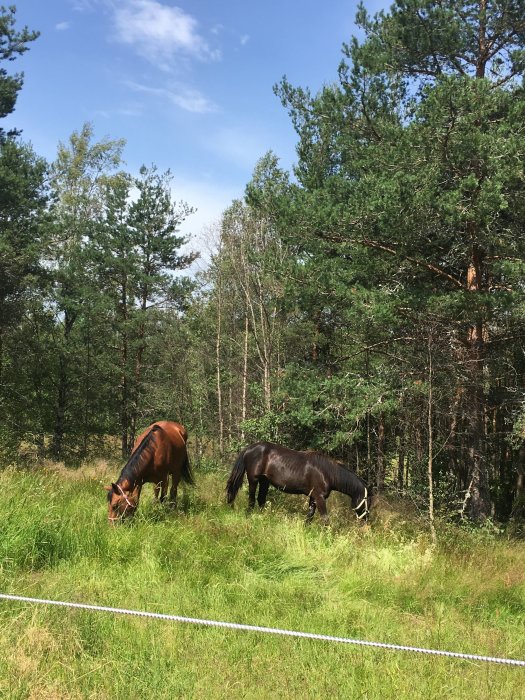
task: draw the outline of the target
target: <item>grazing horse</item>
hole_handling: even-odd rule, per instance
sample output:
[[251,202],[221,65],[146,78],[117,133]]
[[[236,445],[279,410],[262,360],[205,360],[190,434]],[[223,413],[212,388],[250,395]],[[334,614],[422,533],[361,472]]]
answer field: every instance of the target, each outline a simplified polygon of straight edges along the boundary
[[309,498],[309,508],[305,523],[310,523],[317,508],[322,519],[327,522],[326,500],[333,489],[351,496],[353,510],[359,520],[367,519],[371,497],[366,485],[356,474],[327,457],[314,452],[300,452],[267,442],[258,442],[245,448],[238,456],[227,483],[226,489],[228,503],[233,503],[246,471],[249,487],[249,508],[253,509],[255,505],[256,490],[259,485],[257,500],[260,507],[264,507],[268,490],[270,484],[283,492],[295,494],[306,494]]
[[138,506],[141,490],[144,483],[149,482],[155,484],[155,495],[158,499],[160,491],[160,501],[164,501],[168,485],[168,478],[171,474],[170,501],[175,504],[178,485],[181,479],[190,484],[194,483],[190,468],[186,446],[187,432],[183,426],[175,422],[159,421],[149,426],[136,440],[131,456],[121,472],[117,482],[106,488],[108,492],[108,521],[112,523],[134,514]]

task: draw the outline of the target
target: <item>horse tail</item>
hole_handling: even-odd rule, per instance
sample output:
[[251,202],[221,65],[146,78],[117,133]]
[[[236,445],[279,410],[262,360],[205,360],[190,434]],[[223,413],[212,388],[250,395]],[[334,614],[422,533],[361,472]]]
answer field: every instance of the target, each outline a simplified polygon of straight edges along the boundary
[[195,485],[194,479],[190,465],[189,458],[187,452],[186,453],[185,461],[182,466],[181,477],[182,475],[182,480],[186,483],[190,485]]
[[228,504],[232,504],[242,484],[246,468],[244,462],[245,453],[247,448],[245,448],[238,456],[228,480],[226,488]]

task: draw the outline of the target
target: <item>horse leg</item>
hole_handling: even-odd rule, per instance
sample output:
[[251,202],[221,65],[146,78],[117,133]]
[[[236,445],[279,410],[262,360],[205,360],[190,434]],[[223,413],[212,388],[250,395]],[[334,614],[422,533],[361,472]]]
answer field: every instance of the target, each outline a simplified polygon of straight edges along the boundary
[[166,474],[166,476],[161,483],[160,503],[161,502],[162,503],[165,501],[167,492],[168,484],[168,477]]
[[177,498],[177,494],[178,482],[174,477],[172,474],[171,479],[171,483],[169,499],[169,503],[171,507],[175,507]]
[[326,498],[321,494],[315,494],[315,503],[317,507],[320,516],[322,520],[324,525],[328,525],[328,519],[326,503]]
[[248,506],[249,510],[253,510],[255,506],[255,500],[256,492],[258,481],[256,480],[249,480],[248,485],[249,483],[249,499]]
[[157,500],[159,499],[159,495],[161,487],[161,483],[160,482],[158,483],[154,483],[154,499]]
[[260,477],[259,482],[259,489],[258,493],[257,500],[259,507],[264,507],[269,487],[269,480],[265,477]]
[[310,496],[309,499],[309,509],[307,513],[306,520],[306,524],[310,524],[314,515],[316,508],[316,502],[314,497]]

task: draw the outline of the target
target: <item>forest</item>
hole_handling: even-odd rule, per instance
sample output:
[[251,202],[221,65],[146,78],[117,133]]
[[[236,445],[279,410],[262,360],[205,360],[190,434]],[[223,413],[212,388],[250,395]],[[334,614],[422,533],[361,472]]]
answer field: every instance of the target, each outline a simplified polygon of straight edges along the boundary
[[[262,153],[241,200],[232,202],[217,224],[213,254],[205,272],[191,273],[188,268],[199,254],[178,231],[196,204],[177,201],[170,174],[151,165],[132,175],[123,168],[124,142],[116,137],[97,140],[93,124],[80,125],[57,146],[56,160],[47,163],[18,131],[0,129],[0,451],[3,465],[50,459],[76,466],[95,454],[116,449],[126,458],[140,430],[155,420],[176,420],[187,427],[194,462],[204,468],[214,458],[230,464],[233,453],[251,442],[265,439],[299,450],[319,450],[351,467],[379,492],[413,499],[430,515],[458,521],[510,523],[521,533],[525,519],[525,90],[525,3],[517,0],[442,1],[397,0],[390,10],[372,16],[361,5],[356,19],[363,39],[352,38],[342,48],[342,59],[319,93],[277,77],[274,89],[295,128],[297,160],[292,172],[282,168],[275,152]],[[0,8],[0,118],[13,113],[24,78],[10,64],[38,41],[38,31],[17,25],[15,8]]]

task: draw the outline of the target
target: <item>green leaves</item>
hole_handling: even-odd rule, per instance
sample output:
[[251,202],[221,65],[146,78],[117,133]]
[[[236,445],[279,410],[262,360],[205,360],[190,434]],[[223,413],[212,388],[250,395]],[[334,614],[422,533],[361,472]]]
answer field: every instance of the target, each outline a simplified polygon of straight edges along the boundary
[[[277,418],[281,431],[295,441],[323,439],[332,449],[344,451],[366,422],[367,462],[375,452],[378,474],[384,469],[385,439],[392,458],[399,444],[409,445],[419,464],[423,459],[422,435],[429,437],[426,402],[429,337],[433,354],[433,438],[447,441],[459,422],[475,449],[469,453],[458,443],[452,446],[451,466],[465,491],[476,473],[488,481],[488,455],[480,467],[481,443],[487,456],[498,439],[490,438],[482,416],[488,395],[498,394],[499,420],[508,421],[506,410],[515,411],[492,383],[499,374],[497,353],[504,353],[518,373],[524,368],[517,349],[500,339],[522,336],[523,287],[517,276],[525,261],[525,240],[522,234],[525,173],[523,159],[525,144],[523,90],[517,84],[525,41],[525,7],[522,2],[432,2],[424,0],[398,0],[389,10],[370,17],[361,5],[357,19],[366,36],[361,44],[356,38],[342,48],[346,59],[339,67],[339,84],[326,86],[316,96],[283,80],[277,90],[299,135],[297,181],[263,206],[273,213],[276,230],[296,256],[297,271],[289,278],[286,293],[303,315],[291,321],[307,332],[298,348],[314,347],[309,359],[285,366],[280,384],[285,415]],[[489,512],[479,501],[472,512]],[[377,388],[379,409],[372,398]]]
[[40,273],[40,258],[45,237],[43,229],[43,215],[47,193],[44,181],[46,166],[43,160],[37,157],[31,147],[10,138],[0,141],[0,335],[7,326],[16,322],[23,309],[22,301],[34,280]]
[[358,23],[366,33],[367,40],[361,47],[355,43],[349,51],[355,63],[362,64],[373,73],[383,71],[402,74],[407,78],[416,77],[422,80],[435,80],[446,74],[454,74],[478,78],[486,76],[498,83],[504,83],[518,76],[523,69],[523,44],[525,36],[525,4],[522,0],[470,1],[447,0],[437,3],[430,0],[397,0],[391,7],[388,13],[381,11],[371,18],[361,4],[357,17]]
[[[12,61],[29,49],[28,44],[39,36],[39,32],[32,32],[25,26],[21,31],[15,30],[15,18],[16,8],[12,6],[8,7],[0,6],[0,61]],[[9,75],[6,69],[2,67],[0,71],[0,119],[13,112],[18,94],[23,84],[23,73]],[[5,131],[0,126],[0,141],[6,137]],[[7,136],[13,136],[17,134],[16,130],[12,130]]]

